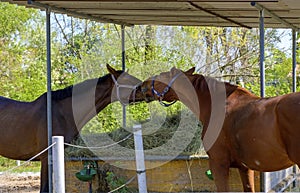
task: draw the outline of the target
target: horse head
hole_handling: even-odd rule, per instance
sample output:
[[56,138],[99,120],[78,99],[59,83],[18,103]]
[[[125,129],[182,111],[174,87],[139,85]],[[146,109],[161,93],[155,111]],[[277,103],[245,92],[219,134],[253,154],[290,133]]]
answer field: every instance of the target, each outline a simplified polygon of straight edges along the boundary
[[192,68],[186,71],[185,72],[181,70],[174,67],[169,71],[160,73],[160,74],[149,78],[142,83],[138,88],[136,95],[139,99],[142,95],[147,102],[150,102],[154,100],[159,100],[164,106],[168,106],[170,105],[163,102],[161,101],[171,102],[172,105],[174,101],[180,100],[179,99],[180,93],[177,92],[182,90],[186,90],[187,89],[182,89],[179,87],[183,87],[187,88],[188,84],[191,82],[186,80],[190,80],[192,75],[195,70],[195,67]]
[[113,87],[111,96],[111,100],[114,101],[118,100],[119,101],[123,104],[128,104],[132,102],[135,102],[143,100],[141,97],[136,97],[135,95],[137,87],[142,83],[142,81],[135,77],[121,70],[116,70],[109,65],[107,63],[107,68],[110,74],[111,74],[112,86]]

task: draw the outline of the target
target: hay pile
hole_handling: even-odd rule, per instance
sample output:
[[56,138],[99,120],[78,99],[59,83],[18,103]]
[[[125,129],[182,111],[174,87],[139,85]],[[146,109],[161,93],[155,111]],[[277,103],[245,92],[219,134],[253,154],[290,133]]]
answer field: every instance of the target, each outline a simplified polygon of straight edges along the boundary
[[[143,140],[145,155],[166,156],[187,155],[205,155],[202,144],[201,135],[202,128],[197,119],[189,110],[185,109],[174,115],[170,115],[163,118],[156,117],[152,121],[142,124]],[[81,136],[76,140],[71,143],[73,144],[91,147],[99,147],[118,142],[128,137],[128,139],[119,143],[120,144],[100,149],[86,149],[71,147],[67,147],[65,151],[65,156],[70,157],[134,157],[134,139],[132,133],[133,133],[132,129],[119,128],[113,132],[87,135]]]

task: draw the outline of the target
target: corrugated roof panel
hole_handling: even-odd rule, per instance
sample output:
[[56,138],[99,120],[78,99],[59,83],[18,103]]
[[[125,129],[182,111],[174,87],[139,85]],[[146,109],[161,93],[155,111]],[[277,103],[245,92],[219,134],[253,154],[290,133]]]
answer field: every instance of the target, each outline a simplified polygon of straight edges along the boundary
[[[257,27],[259,22],[258,17],[258,10],[254,7],[250,5],[251,1],[247,0],[196,0],[192,1],[174,0],[155,1],[147,0],[122,0],[116,1],[108,0],[96,1],[98,0],[64,1],[54,0],[50,1],[36,0],[41,6],[51,7],[53,11],[65,13],[72,16],[91,19],[103,22],[109,22],[121,24],[144,24],[167,25],[186,25],[223,26],[242,26]],[[299,28],[300,10],[300,0],[262,0],[257,2],[261,5],[280,18]],[[286,28],[287,26],[277,20],[271,19],[269,15],[265,14],[265,26],[277,28]],[[20,0],[16,1],[10,0],[8,2],[29,7],[38,7],[33,4],[29,5],[27,0]]]

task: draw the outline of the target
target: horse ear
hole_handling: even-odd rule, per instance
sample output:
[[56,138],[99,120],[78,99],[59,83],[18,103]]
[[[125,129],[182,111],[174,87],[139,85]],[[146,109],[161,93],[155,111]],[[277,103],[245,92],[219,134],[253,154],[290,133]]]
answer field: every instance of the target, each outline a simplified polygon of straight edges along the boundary
[[185,74],[192,75],[195,71],[195,67],[190,68],[189,70],[185,71]]
[[108,70],[110,74],[115,75],[117,73],[115,69],[113,68],[108,64],[106,64],[107,70]]
[[176,75],[180,70],[175,67],[172,67],[170,71],[171,73],[171,75]]

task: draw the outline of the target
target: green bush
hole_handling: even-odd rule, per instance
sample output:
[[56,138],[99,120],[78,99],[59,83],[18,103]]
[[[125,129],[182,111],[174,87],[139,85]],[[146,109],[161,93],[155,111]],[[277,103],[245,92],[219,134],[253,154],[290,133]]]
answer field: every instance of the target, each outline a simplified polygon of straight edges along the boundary
[[[9,170],[9,172],[17,173],[26,172],[39,172],[40,170],[40,162],[35,162],[35,161],[27,163],[21,166],[14,169],[13,168],[17,166],[17,160],[14,160],[10,159],[0,156],[0,170],[1,172],[5,172]],[[25,161],[20,161],[20,164],[23,164],[24,162]]]

